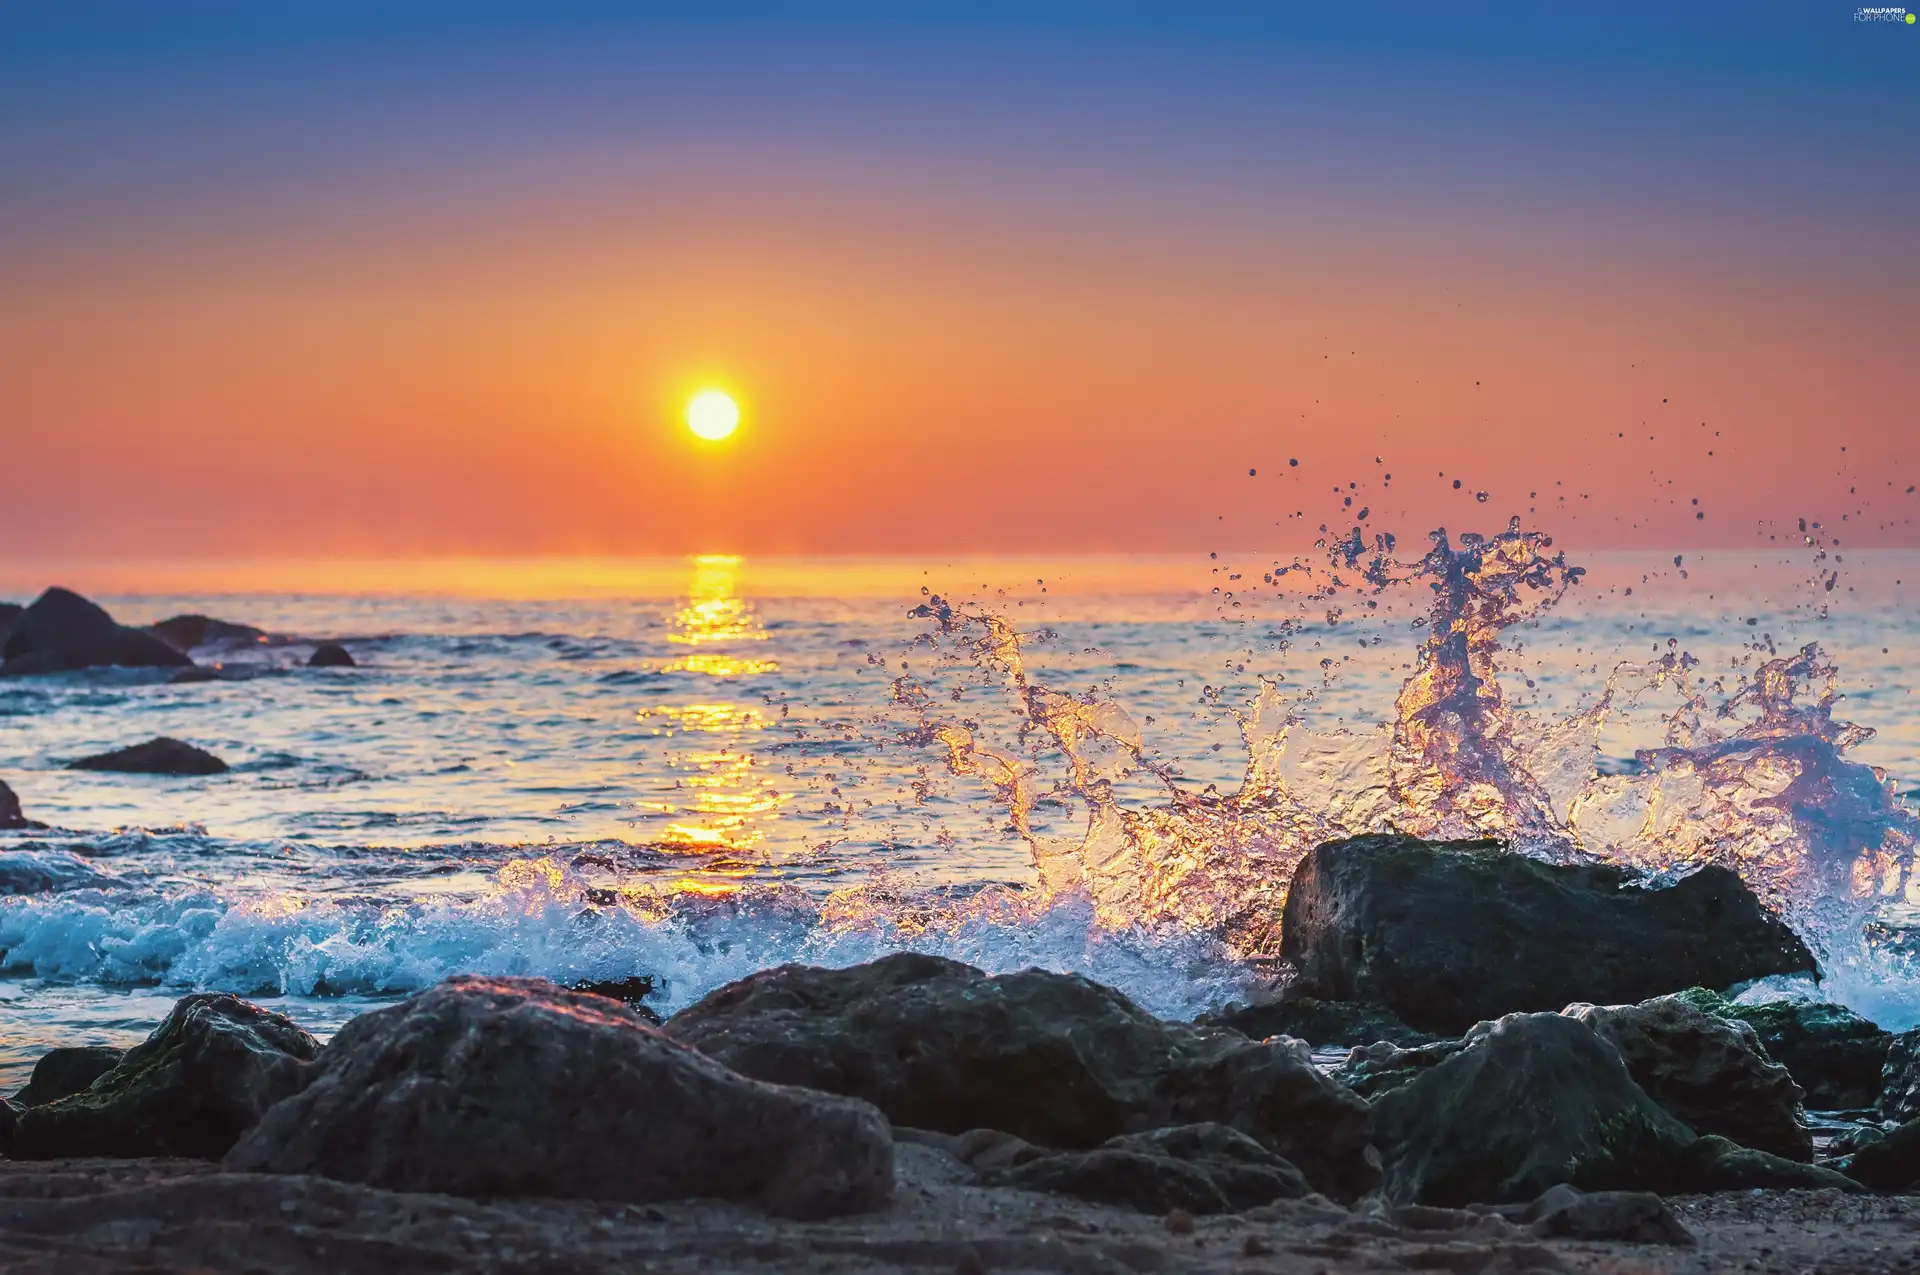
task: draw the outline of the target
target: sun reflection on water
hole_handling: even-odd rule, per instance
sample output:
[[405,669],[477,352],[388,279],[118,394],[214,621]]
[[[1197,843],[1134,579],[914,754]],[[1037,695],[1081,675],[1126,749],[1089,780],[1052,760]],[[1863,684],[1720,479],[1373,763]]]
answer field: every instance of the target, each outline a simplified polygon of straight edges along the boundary
[[[749,858],[763,850],[768,826],[790,799],[763,773],[752,743],[771,724],[761,706],[703,697],[695,702],[654,706],[638,710],[636,719],[659,736],[690,746],[668,749],[664,760],[676,776],[674,798],[641,804],[643,809],[664,822],[656,842],[664,851],[708,857],[700,877],[674,883],[673,888],[714,894],[730,890],[723,879],[753,875],[758,865]],[[735,593],[742,559],[731,555],[696,556],[687,598],[672,616],[669,643],[718,648],[768,639],[750,602]],[[772,672],[777,665],[727,649],[698,650],[659,666],[662,673],[726,679]]]

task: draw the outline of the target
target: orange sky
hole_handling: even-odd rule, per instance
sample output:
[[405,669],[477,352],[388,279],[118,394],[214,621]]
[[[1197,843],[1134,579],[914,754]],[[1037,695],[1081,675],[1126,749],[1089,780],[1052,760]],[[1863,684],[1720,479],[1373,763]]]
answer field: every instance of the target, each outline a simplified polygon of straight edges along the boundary
[[[1500,187],[1476,195],[1474,172],[1393,183],[1390,154],[1362,164],[1269,156],[1260,180],[1179,158],[1178,135],[1100,168],[1070,146],[978,161],[759,144],[749,135],[716,152],[531,166],[498,157],[422,174],[399,162],[334,188],[232,178],[236,195],[172,178],[165,196],[33,207],[33,227],[0,238],[0,410],[7,492],[0,514],[6,556],[1043,552],[1299,547],[1344,510],[1331,489],[1357,481],[1374,521],[1401,533],[1498,523],[1518,511],[1585,547],[1752,545],[1766,520],[1846,517],[1857,544],[1920,544],[1914,520],[1920,325],[1912,262],[1843,233],[1859,219],[1782,208],[1744,220],[1731,193],[1663,201],[1658,182],[1624,183],[1601,204],[1578,196],[1578,162],[1520,145],[1480,163]],[[684,398],[704,382],[725,385],[743,401],[745,425],[724,447],[695,444],[678,421]]]

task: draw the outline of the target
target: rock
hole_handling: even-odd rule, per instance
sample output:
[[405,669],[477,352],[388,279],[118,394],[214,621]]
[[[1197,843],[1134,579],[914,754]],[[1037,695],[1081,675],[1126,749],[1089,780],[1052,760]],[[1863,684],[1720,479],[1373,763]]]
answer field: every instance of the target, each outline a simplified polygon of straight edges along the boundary
[[308,667],[323,668],[356,667],[356,662],[348,651],[338,643],[329,642],[317,646],[307,662]]
[[1335,1072],[1338,1079],[1370,1102],[1411,1081],[1427,1069],[1447,1059],[1465,1047],[1466,1041],[1457,1039],[1404,1048],[1383,1041],[1352,1049],[1345,1063]]
[[1405,1048],[1433,1042],[1437,1037],[1410,1027],[1387,1009],[1377,1005],[1321,1000],[1310,997],[1288,997],[1265,1004],[1237,1007],[1199,1019],[1196,1025],[1228,1027],[1254,1039],[1285,1036],[1304,1040],[1315,1046],[1364,1046],[1383,1041]]
[[1612,1191],[1585,1193],[1563,1183],[1547,1190],[1518,1217],[1536,1237],[1693,1247],[1697,1241],[1658,1195],[1647,1192]]
[[14,1095],[13,1101],[23,1108],[46,1104],[87,1090],[95,1080],[118,1065],[126,1051],[104,1046],[59,1047],[48,1052],[36,1063],[27,1085]]
[[1710,1192],[1754,1189],[1859,1190],[1854,1181],[1831,1169],[1795,1161],[1738,1145],[1715,1134],[1696,1139],[1682,1158],[1674,1189]]
[[84,1090],[46,1104],[29,1107],[21,1114],[14,1155],[18,1158],[173,1155],[217,1159],[274,1104],[298,1091],[306,1082],[318,1042],[290,1020],[227,994],[197,993],[180,1000],[154,1032]]
[[1874,1106],[1882,1090],[1882,1073],[1894,1035],[1841,1005],[1828,1002],[1786,999],[1742,1005],[1706,988],[1693,988],[1680,995],[1707,1013],[1742,1021],[1753,1028],[1769,1057],[1787,1069],[1806,1092],[1806,1106],[1818,1110],[1864,1109]]
[[0,830],[15,830],[44,829],[46,825],[26,818],[17,796],[4,781],[0,781]]
[[1908,1191],[1920,1184],[1920,1118],[1903,1124],[1877,1141],[1862,1147],[1840,1162],[1839,1168],[1848,1178],[1876,1191],[1887,1192]]
[[145,743],[73,761],[67,764],[68,769],[166,775],[210,775],[224,773],[230,768],[221,759],[197,747],[169,737],[158,737]]
[[322,1056],[310,1085],[271,1113],[230,1152],[225,1165],[235,1171],[309,1173],[391,1189],[471,1196],[540,1195],[637,1202],[709,1196],[753,1201],[774,1214],[814,1217],[878,1209],[889,1201],[893,1184],[893,1145],[885,1119],[865,1102],[752,1081],[653,1029],[643,1018],[607,998],[564,991],[543,980],[454,977],[397,1005],[363,1014],[345,1025]]
[[619,980],[584,980],[573,983],[571,990],[616,1000],[638,1013],[653,1025],[660,1026],[663,1022],[659,1014],[643,1003],[655,990],[653,977],[642,975]]
[[988,1129],[975,1129],[959,1135],[895,1126],[892,1133],[897,1144],[914,1144],[936,1147],[984,1175],[1014,1167],[1045,1156],[1048,1152],[1004,1131]]
[[227,622],[196,614],[175,616],[148,626],[147,630],[181,652],[189,653],[197,647],[213,645],[228,646],[266,644],[275,639],[263,630],[247,625]]
[[20,604],[8,602],[0,602],[0,648],[4,648],[5,642],[14,624],[25,608]]
[[1567,1183],[1584,1189],[1660,1190],[1673,1184],[1675,1165],[1695,1135],[1636,1086],[1617,1052],[1584,1023],[1556,1014],[1516,1014],[1475,1026],[1459,1049],[1373,1101],[1374,1131],[1383,1158],[1385,1195],[1390,1202],[1451,1206],[1531,1200],[1551,1186]]
[[1322,1194],[1351,1201],[1376,1182],[1365,1102],[1314,1068],[1304,1047],[1292,1042],[1254,1042],[1239,1034],[1164,1022],[1141,1011],[1122,994],[1083,978],[1037,970],[993,977],[958,962],[920,954],[899,954],[840,971],[793,965],[761,972],[714,992],[668,1021],[665,1031],[747,1076],[860,1097],[875,1104],[896,1124],[953,1133],[995,1127],[1042,1146],[1085,1151],[1123,1134],[1164,1126],[1211,1122],[1238,1129],[1296,1165]]
[[191,665],[191,659],[152,633],[119,625],[105,610],[77,594],[62,588],[50,588],[31,604],[15,620],[0,651],[0,676],[36,675],[105,665],[177,667]]
[[1881,1091],[1876,1105],[1881,1114],[1888,1119],[1904,1122],[1920,1117],[1920,1030],[1914,1030],[1891,1038],[1881,1077]]
[[1494,842],[1429,842],[1397,835],[1375,835],[1328,843],[1307,854],[1294,873],[1283,915],[1281,955],[1298,971],[1292,991],[1319,999],[1380,1003],[1415,1028],[1448,1035],[1511,1012],[1556,1010],[1569,1003],[1625,1004],[1698,985],[1720,988],[1769,975],[1816,972],[1816,962],[1804,943],[1729,870],[1710,865],[1667,887],[1615,865],[1556,866],[1507,852]]
[[1619,1051],[1636,1083],[1660,1105],[1698,1133],[1726,1136],[1745,1146],[1797,1161],[1812,1161],[1813,1144],[1802,1103],[1804,1093],[1785,1069],[1767,1057],[1753,1029],[1744,1022],[1708,1015],[1680,997],[1667,996],[1630,1006],[1573,1005],[1562,1012],[1587,1024]]
[[13,1158],[13,1149],[17,1131],[18,1112],[12,1103],[4,1099],[0,1099],[0,1157]]
[[1058,1153],[1037,1158],[988,1178],[989,1184],[1018,1187],[1132,1208],[1148,1214],[1164,1214],[1178,1208],[1200,1215],[1236,1212],[1285,1199],[1302,1199],[1312,1190],[1298,1169],[1247,1136],[1219,1124],[1202,1123],[1122,1136],[1090,1151]]

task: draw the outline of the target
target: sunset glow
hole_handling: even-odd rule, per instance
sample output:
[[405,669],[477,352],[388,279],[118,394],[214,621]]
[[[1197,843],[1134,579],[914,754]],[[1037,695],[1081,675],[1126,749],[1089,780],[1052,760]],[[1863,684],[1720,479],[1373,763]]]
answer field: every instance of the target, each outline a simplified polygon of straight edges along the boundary
[[740,420],[739,408],[731,396],[723,391],[710,389],[698,393],[688,404],[686,418],[689,429],[699,438],[709,441],[721,441],[731,436],[737,428]]

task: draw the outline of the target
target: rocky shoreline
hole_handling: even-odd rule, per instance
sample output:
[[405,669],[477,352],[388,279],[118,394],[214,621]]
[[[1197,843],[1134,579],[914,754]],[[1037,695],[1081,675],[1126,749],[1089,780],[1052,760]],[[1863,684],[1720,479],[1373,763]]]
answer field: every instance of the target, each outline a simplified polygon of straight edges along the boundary
[[[1152,1018],[1110,987],[1042,970],[995,976],[943,958],[905,954],[842,970],[786,965],[739,980],[658,1024],[643,979],[582,992],[538,980],[459,977],[351,1021],[324,1047],[286,1018],[219,992],[186,996],[146,1042],[129,1051],[55,1050],[0,1119],[0,1259],[27,1269],[768,1269],[1134,1270],[1913,1269],[1920,1238],[1918,1113],[1920,1032],[1898,1038],[1828,1004],[1736,1005],[1725,993],[1762,976],[1815,970],[1812,954],[1729,873],[1652,889],[1618,871],[1521,861],[1492,845],[1371,836],[1321,847],[1295,873],[1283,937],[1293,971],[1268,1001],[1186,1024]],[[1847,1140],[1817,1146],[1806,1104],[1814,1092],[1874,1109]]]

